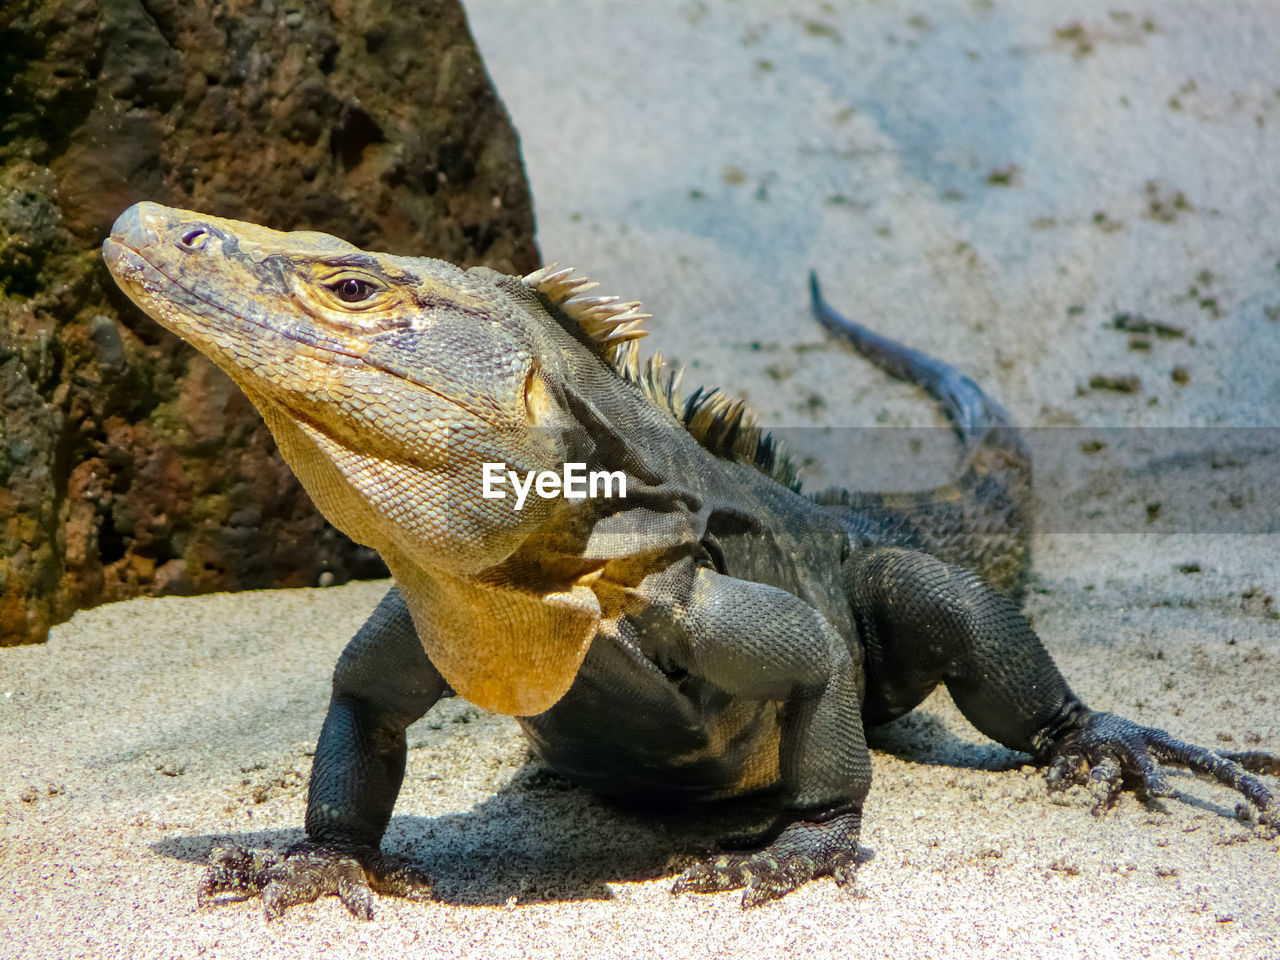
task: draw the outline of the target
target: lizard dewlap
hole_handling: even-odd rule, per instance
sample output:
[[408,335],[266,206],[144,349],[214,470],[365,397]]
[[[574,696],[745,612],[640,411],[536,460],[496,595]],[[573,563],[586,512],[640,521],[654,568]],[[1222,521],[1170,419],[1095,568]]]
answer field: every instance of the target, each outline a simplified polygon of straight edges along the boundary
[[[635,341],[644,334],[639,304],[588,293],[593,284],[551,265],[522,278],[430,260],[367,252],[325,234],[285,232],[142,203],[121,215],[103,249],[112,274],[140,307],[223,367],[256,405],[319,509],[346,534],[380,551],[397,580],[340,657],[312,771],[304,839],[283,857],[217,848],[198,897],[263,895],[268,918],[331,891],[358,917],[371,916],[371,890],[424,898],[430,883],[416,866],[379,851],[405,770],[406,728],[452,690],[482,706],[517,716],[533,751],[562,774],[601,793],[669,807],[755,794],[775,815],[756,848],[711,857],[684,872],[676,891],[743,890],[746,907],[783,895],[820,875],[850,882],[872,773],[863,730],[907,713],[941,683],[979,731],[1047,766],[1051,785],[1090,782],[1106,810],[1129,782],[1153,797],[1172,793],[1161,764],[1181,764],[1243,795],[1273,827],[1280,805],[1257,773],[1280,773],[1280,757],[1260,752],[1215,752],[1085,705],[1071,690],[1019,608],[1029,554],[1030,458],[1007,414],[973,382],[947,365],[837,316],[811,284],[818,319],[875,363],[932,393],[955,423],[965,453],[956,481],[931,491],[800,494],[793,466],[741,403],[711,389],[684,395],[658,354],[641,365]],[[578,481],[593,475],[625,495],[594,495]]]

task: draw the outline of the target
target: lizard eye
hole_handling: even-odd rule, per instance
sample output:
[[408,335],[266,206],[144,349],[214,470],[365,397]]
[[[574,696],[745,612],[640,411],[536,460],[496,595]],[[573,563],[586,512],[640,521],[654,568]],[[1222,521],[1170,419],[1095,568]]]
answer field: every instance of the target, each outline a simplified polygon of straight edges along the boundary
[[348,277],[337,280],[328,286],[341,301],[348,303],[358,303],[367,299],[377,290],[377,285],[369,281]]

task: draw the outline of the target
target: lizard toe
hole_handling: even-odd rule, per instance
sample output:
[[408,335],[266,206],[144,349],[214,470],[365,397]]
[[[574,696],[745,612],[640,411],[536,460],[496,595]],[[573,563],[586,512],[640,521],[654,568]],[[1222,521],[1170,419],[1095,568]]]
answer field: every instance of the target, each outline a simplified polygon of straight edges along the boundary
[[1123,789],[1123,770],[1120,762],[1114,754],[1106,752],[1093,766],[1088,777],[1088,784],[1095,800],[1092,810],[1095,816],[1101,816],[1113,807]]
[[743,909],[755,908],[790,893],[818,874],[812,862],[796,859],[784,864],[771,857],[757,856],[749,865],[750,879],[742,895],[741,904]]
[[433,889],[428,876],[411,863],[400,858],[379,853],[375,861],[365,864],[369,887],[375,892],[382,895],[394,896],[416,902],[427,901],[433,899]]
[[1056,756],[1047,767],[1045,774],[1049,789],[1053,791],[1063,791],[1074,785],[1086,783],[1087,776],[1083,757],[1077,752],[1062,751]]
[[673,885],[671,892],[675,895],[690,892],[701,893],[716,892],[737,889],[747,886],[749,878],[744,866],[749,858],[745,855],[733,855],[725,854],[696,863],[683,872]]
[[743,889],[742,907],[752,908],[783,896],[818,876],[831,876],[842,886],[850,885],[856,866],[860,813],[855,810],[844,810],[815,821],[797,820],[787,825],[772,842],[756,852],[724,854],[699,862],[685,871],[673,886],[672,893],[707,892]]
[[208,864],[197,889],[197,906],[207,907],[226,902],[234,902],[247,899],[261,892],[268,882],[267,873],[281,862],[282,857],[272,850],[254,850],[234,844],[213,846],[208,855]]
[[1242,752],[1223,752],[1222,756],[1238,764],[1246,771],[1256,774],[1267,774],[1280,777],[1280,755],[1277,755],[1259,751],[1244,751]]

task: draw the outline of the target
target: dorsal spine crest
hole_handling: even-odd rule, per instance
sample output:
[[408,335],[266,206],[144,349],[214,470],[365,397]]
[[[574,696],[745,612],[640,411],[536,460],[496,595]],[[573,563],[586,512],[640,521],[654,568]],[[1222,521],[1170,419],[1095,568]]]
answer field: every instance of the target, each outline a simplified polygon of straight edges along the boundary
[[779,445],[761,426],[743,401],[730,398],[717,389],[698,388],[683,401],[678,390],[685,370],[668,371],[660,351],[654,352],[641,369],[637,341],[648,334],[642,323],[652,315],[640,312],[641,303],[614,296],[584,296],[599,284],[573,275],[574,267],[561,268],[553,262],[521,278],[526,286],[544,297],[548,304],[578,328],[592,348],[626,380],[638,386],[652,404],[670,413],[700,445],[718,457],[749,464],[794,490],[800,490],[795,466]]

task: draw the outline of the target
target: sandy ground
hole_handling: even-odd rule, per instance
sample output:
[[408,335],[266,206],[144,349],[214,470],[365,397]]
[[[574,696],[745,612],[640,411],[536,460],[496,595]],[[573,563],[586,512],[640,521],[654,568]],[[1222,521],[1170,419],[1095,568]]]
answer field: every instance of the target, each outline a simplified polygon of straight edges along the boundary
[[[1280,330],[1280,4],[1075,3],[1069,16],[1055,3],[549,2],[474,0],[467,5],[488,65],[523,138],[546,256],[576,265],[654,312],[651,341],[690,366],[689,381],[730,385],[785,431],[814,484],[927,484],[943,469],[925,454],[940,422],[916,392],[893,384],[823,338],[806,316],[805,273],[816,266],[833,303],[956,363],[999,396],[1049,462],[1029,613],[1084,700],[1213,746],[1280,750],[1280,572],[1274,485],[1280,383],[1273,372]],[[281,847],[300,834],[310,753],[324,712],[330,665],[386,585],[138,601],[80,613],[44,646],[0,651],[0,956],[935,957],[1280,957],[1280,844],[1235,817],[1235,796],[1183,775],[1177,798],[1144,804],[1130,794],[1102,821],[1080,791],[1052,797],[1025,758],[982,740],[942,694],[873,737],[875,773],[855,894],[822,880],[760,910],[740,912],[736,895],[670,897],[669,874],[718,833],[714,820],[651,821],[605,806],[530,762],[513,724],[457,701],[442,704],[411,729],[409,771],[386,846],[417,858],[436,878],[438,903],[378,902],[372,923],[353,922],[332,898],[266,924],[256,902],[197,911],[193,896],[204,856],[216,838]],[[1137,335],[1113,327],[1122,312],[1178,328],[1182,336]],[[873,444],[907,436],[905,466]],[[1131,393],[1108,389],[1097,378],[1130,378]]]

